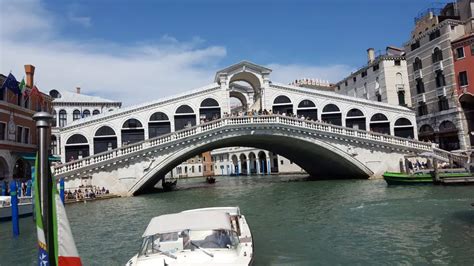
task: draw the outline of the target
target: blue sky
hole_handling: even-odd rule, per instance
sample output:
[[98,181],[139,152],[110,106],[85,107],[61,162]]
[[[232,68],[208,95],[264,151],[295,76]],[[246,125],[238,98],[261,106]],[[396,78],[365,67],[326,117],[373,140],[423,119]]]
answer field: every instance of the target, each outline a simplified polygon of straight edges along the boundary
[[[123,100],[126,105],[150,99],[150,93],[155,98],[203,86],[211,82],[215,70],[245,59],[274,68],[272,80],[286,83],[297,78],[322,78],[335,82],[366,62],[365,51],[369,46],[381,51],[388,45],[401,45],[408,40],[415,16],[421,11],[431,6],[433,2],[418,0],[386,0],[260,1],[237,1],[233,0],[209,1],[95,0],[80,1],[68,0],[0,0],[6,11],[1,19],[1,52],[8,55],[0,61],[0,71],[5,74],[11,71],[18,76],[22,76],[22,65],[33,62],[37,68],[36,82],[43,91],[54,88],[71,90],[76,86],[81,86],[86,93]],[[130,93],[130,87],[140,87],[140,93]]]

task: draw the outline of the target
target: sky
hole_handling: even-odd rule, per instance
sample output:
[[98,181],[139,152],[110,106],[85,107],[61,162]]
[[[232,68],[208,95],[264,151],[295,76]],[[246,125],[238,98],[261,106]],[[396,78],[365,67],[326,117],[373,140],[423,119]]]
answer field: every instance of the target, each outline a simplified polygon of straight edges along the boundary
[[121,101],[127,106],[199,88],[212,83],[216,71],[243,60],[247,60],[272,68],[271,81],[287,83],[300,78],[317,78],[336,82],[367,62],[366,51],[369,47],[384,51],[387,45],[402,46],[409,38],[416,14],[434,5],[434,1],[418,0],[299,0],[137,0],[133,1],[117,0],[0,0],[2,8],[0,19],[0,73],[6,75],[10,72],[20,80],[24,75],[24,64],[36,65],[35,83],[41,91],[47,92],[52,89],[75,91],[75,87],[80,87],[83,93]]

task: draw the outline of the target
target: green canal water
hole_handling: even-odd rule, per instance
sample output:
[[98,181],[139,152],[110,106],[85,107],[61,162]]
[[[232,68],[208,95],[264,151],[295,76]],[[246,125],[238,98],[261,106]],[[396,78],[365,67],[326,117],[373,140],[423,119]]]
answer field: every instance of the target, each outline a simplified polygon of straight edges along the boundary
[[[269,177],[220,177],[215,185],[205,184],[203,179],[196,179],[180,181],[180,190],[173,192],[68,205],[67,210],[79,252],[85,265],[122,265],[137,252],[140,242],[140,237],[152,216],[195,208],[214,206],[239,206],[249,222],[254,237],[255,249],[255,265],[400,265],[470,265],[474,264],[474,207],[469,206],[474,200],[474,187],[410,186],[387,187],[383,180],[307,181],[287,182],[292,177],[273,176]],[[36,265],[36,231],[31,218],[23,218],[21,222],[21,236],[14,240],[11,236],[11,223],[0,223],[0,265]]]

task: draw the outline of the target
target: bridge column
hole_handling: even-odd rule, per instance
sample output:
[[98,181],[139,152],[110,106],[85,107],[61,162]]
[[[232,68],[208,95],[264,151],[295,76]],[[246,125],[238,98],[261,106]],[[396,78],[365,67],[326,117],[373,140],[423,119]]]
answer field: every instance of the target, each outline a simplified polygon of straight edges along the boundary
[[238,166],[237,175],[240,175],[242,172],[242,167],[241,162],[242,161],[238,160]]
[[250,175],[251,171],[250,173],[250,160],[248,156],[247,157],[246,163],[247,165],[247,175]]
[[270,158],[267,158],[267,174],[270,175],[271,173],[271,165]]
[[257,175],[260,175],[261,174],[260,163],[260,162],[258,158],[254,158],[256,159],[256,171]]

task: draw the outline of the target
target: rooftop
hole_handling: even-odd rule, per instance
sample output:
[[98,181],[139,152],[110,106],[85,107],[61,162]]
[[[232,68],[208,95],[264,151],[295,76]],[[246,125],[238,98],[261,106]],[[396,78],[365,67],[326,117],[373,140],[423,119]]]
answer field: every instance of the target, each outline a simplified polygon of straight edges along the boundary
[[80,93],[62,90],[61,91],[55,90],[51,90],[50,94],[55,92],[53,91],[58,91],[58,97],[53,99],[53,103],[114,103],[121,104],[121,102],[105,99],[97,96],[93,96],[82,94]]

